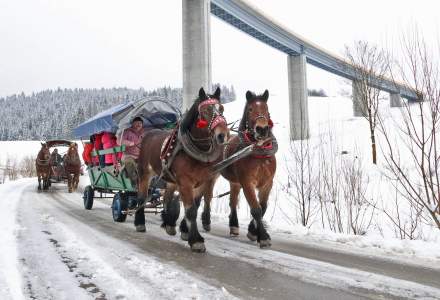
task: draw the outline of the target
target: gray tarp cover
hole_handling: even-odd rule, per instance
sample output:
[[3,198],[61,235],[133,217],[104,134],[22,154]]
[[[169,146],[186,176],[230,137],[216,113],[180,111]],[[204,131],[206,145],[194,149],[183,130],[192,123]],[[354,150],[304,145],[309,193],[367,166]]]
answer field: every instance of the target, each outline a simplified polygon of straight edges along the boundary
[[100,113],[76,127],[74,130],[74,135],[79,138],[88,137],[94,134],[102,132],[111,132],[115,133],[131,126],[131,121],[136,117],[141,117],[144,122],[144,127],[162,127],[170,123],[176,122],[180,115],[179,110],[171,105],[166,99],[159,97],[151,97],[132,103],[118,105]]

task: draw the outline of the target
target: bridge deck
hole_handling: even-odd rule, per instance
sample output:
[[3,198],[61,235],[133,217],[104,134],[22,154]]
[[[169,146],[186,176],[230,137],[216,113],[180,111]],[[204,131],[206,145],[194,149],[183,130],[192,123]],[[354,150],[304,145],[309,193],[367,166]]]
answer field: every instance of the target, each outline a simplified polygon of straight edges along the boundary
[[[306,54],[307,62],[319,68],[354,81],[356,78],[353,66],[348,62],[341,58],[332,54],[285,28],[280,24],[266,16],[263,13],[242,0],[211,0],[211,13],[231,25],[266,44],[289,55],[293,55]],[[395,83],[389,79],[378,78],[373,87],[392,93],[400,93],[402,97],[412,100],[416,100],[417,96],[414,90],[404,85]]]

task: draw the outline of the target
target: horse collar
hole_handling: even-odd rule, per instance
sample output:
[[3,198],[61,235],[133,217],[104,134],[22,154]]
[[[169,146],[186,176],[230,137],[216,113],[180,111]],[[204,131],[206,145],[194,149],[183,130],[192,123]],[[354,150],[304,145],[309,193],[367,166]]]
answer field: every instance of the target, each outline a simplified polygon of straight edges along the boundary
[[190,132],[189,131],[185,131],[179,126],[178,133],[178,141],[180,142],[185,153],[194,159],[205,163],[209,163],[213,162],[217,160],[221,154],[219,154],[217,147],[212,147],[212,144],[208,151],[201,151],[194,142]]

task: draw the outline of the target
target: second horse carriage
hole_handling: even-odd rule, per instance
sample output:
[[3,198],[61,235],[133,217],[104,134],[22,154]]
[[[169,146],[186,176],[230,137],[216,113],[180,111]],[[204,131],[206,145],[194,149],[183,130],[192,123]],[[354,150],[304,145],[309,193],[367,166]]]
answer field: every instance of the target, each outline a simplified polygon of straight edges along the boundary
[[69,148],[74,142],[67,140],[50,140],[45,143],[50,148],[54,148],[51,153],[50,158],[51,173],[50,178],[51,183],[57,183],[67,181],[68,177],[65,170],[64,165],[65,154],[59,153],[58,148],[59,147]]
[[[85,187],[83,196],[84,208],[88,210],[92,209],[95,198],[107,194],[113,194],[112,209],[113,220],[117,222],[124,222],[128,214],[133,214],[139,209],[144,209],[148,212],[157,212],[162,207],[163,193],[165,186],[160,180],[151,186],[155,187],[149,191],[148,203],[142,203],[137,196],[137,174],[132,175],[135,171],[121,159],[126,149],[126,145],[120,145],[115,142],[109,147],[100,147],[96,140],[105,134],[116,141],[124,134],[124,130],[128,129],[135,118],[141,118],[145,131],[154,128],[173,128],[180,116],[180,112],[165,99],[157,97],[152,97],[132,103],[121,104],[102,112],[78,126],[73,132],[76,137],[90,140],[85,142],[83,156],[84,160],[89,160],[87,167],[90,183]],[[175,199],[171,203],[180,209],[178,195],[174,195]]]

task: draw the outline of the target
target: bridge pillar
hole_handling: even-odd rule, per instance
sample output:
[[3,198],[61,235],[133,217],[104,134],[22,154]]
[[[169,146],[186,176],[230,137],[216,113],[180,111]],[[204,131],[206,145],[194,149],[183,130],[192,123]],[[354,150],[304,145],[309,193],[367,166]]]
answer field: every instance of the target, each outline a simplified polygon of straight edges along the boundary
[[356,117],[362,117],[366,114],[362,113],[365,111],[364,106],[363,100],[362,99],[361,84],[359,81],[355,80],[352,83],[352,90],[353,110],[353,115]]
[[211,91],[211,62],[210,39],[210,0],[182,0],[182,34],[183,56],[183,104],[182,111],[186,110],[193,104],[193,100],[197,97],[200,87],[203,87],[207,93]]
[[390,93],[390,107],[400,107],[404,106],[404,104],[402,100],[401,95],[398,93]]
[[309,129],[308,106],[308,96],[306,72],[306,56],[303,54],[296,56],[287,56],[288,76],[289,104],[290,122],[290,140],[301,140],[309,138]]

